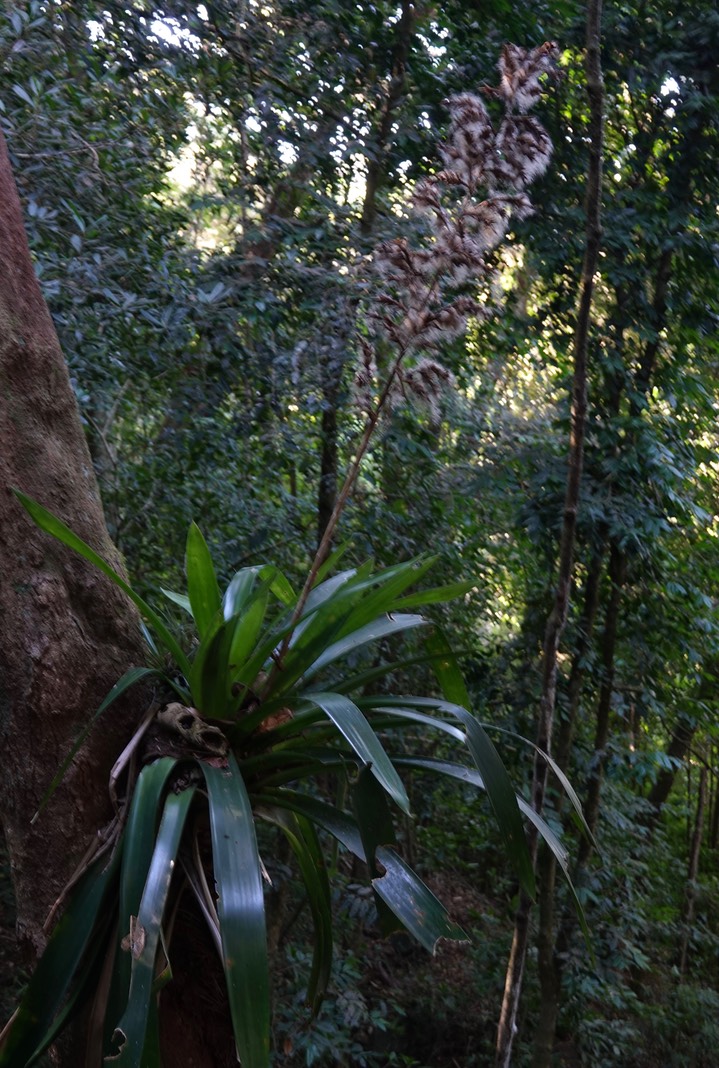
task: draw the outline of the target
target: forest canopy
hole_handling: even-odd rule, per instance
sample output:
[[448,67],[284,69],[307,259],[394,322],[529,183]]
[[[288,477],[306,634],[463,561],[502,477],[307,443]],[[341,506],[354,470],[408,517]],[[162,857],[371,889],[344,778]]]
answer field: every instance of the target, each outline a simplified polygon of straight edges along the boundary
[[[719,856],[717,407],[719,314],[718,95],[719,14],[714,4],[606,4],[593,63],[593,3],[364,3],[330,0],[105,1],[9,0],[0,15],[0,122],[19,192],[35,269],[65,357],[118,563],[142,600],[184,587],[188,529],[197,522],[223,589],[241,569],[273,567],[301,591],[372,411],[393,379],[330,543],[359,579],[433,555],[427,582],[451,595],[421,607],[461,669],[467,703],[488,730],[524,806],[535,806],[569,851],[568,867],[589,928],[591,951],[556,851],[529,836],[538,899],[525,910],[528,944],[511,1064],[634,1066],[712,1065],[719,1036]],[[303,1001],[314,948],[311,909],[288,847],[262,846],[272,883],[264,904],[272,920],[272,1064],[486,1066],[494,1057],[507,959],[528,887],[506,856],[492,809],[468,781],[439,782],[426,771],[447,756],[441,743],[424,742],[414,767],[400,768],[407,800],[394,844],[473,942],[426,957],[402,938],[382,940],[375,903],[355,864],[333,853],[335,958],[323,1005],[311,1025]],[[393,647],[389,627],[370,663],[351,661],[352,671],[385,669],[390,691],[442,700],[431,659],[411,634]],[[442,227],[464,246],[462,264],[445,250],[454,319],[421,353],[407,335],[441,287],[419,264]],[[478,181],[457,147],[487,136],[492,156]],[[530,100],[505,88],[527,54],[538,64]],[[581,800],[584,829],[563,785],[534,754],[539,741]],[[497,238],[469,257],[467,235],[495,226]],[[2,1016],[10,1016],[23,975],[12,969]],[[8,917],[0,963],[15,951]],[[422,298],[403,298],[424,271]],[[178,627],[186,620],[178,600],[167,609]],[[239,679],[250,711],[255,679]],[[8,875],[0,892],[12,913]],[[362,697],[378,692],[368,675]]]

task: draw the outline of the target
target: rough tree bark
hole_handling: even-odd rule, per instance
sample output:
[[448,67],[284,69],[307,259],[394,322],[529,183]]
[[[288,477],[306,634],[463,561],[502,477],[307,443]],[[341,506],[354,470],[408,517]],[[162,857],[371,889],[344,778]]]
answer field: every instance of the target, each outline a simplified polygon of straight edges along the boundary
[[122,567],[105,527],[96,481],[64,359],[34,272],[5,143],[0,133],[0,488],[2,499],[0,609],[0,743],[0,816],[8,844],[18,908],[18,932],[26,954],[40,949],[44,941],[42,926],[46,913],[96,833],[109,816],[108,771],[133,721],[132,704],[120,705],[92,735],[48,809],[33,827],[30,820],[44,791],[77,732],[113,684],[131,664],[142,662],[136,612],[110,582],[34,527],[9,490],[16,485],[54,511],[115,566]]

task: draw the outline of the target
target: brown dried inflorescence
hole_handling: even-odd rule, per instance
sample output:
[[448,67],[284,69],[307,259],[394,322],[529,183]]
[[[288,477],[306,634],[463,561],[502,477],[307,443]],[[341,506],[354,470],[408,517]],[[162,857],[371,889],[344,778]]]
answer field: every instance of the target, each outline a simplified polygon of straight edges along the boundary
[[[489,253],[503,240],[512,218],[526,218],[533,210],[525,188],[547,169],[552,149],[551,140],[539,121],[526,113],[542,94],[541,76],[555,73],[557,45],[550,42],[530,50],[507,43],[499,60],[500,84],[496,89],[485,89],[483,94],[497,98],[504,105],[504,116],[496,129],[482,98],[475,93],[462,93],[447,100],[451,121],[446,142],[440,148],[443,170],[418,182],[413,194],[413,207],[428,219],[429,241],[416,249],[403,237],[382,244],[376,249],[374,267],[383,282],[383,290],[369,311],[372,339],[362,338],[360,364],[355,377],[355,397],[360,408],[372,416],[385,402],[391,407],[410,399],[426,406],[433,422],[439,422],[441,392],[453,383],[453,377],[431,353],[465,330],[469,317],[486,317],[492,310],[473,296],[490,277]],[[377,347],[389,341],[395,352],[385,383],[377,383]]]

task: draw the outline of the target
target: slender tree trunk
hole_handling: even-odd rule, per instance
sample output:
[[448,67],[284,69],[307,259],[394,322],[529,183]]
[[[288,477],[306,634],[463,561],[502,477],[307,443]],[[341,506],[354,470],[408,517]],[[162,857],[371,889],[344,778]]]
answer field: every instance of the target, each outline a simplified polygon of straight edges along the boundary
[[[573,657],[567,687],[567,706],[564,714],[560,717],[557,729],[554,758],[564,771],[568,768],[579,710],[582,690],[587,668],[587,661],[591,648],[599,602],[599,597],[606,552],[604,542],[594,550],[591,558],[584,590],[583,607],[579,624],[577,645]],[[564,796],[563,792],[557,795],[556,803],[561,807]]]
[[[614,543],[611,548],[609,574],[611,586],[601,644],[602,676],[597,709],[593,757],[587,784],[584,812],[587,825],[594,836],[597,828],[600,806],[601,786],[606,755],[606,748],[609,737],[611,705],[615,674],[615,655],[622,594],[626,576],[626,557]],[[580,841],[577,863],[578,869],[586,865],[593,849],[589,836],[583,836]]]
[[666,750],[666,755],[671,758],[671,766],[662,768],[648,796],[648,800],[658,816],[669,795],[675,779],[677,770],[690,748],[697,728],[697,721],[680,715],[676,722],[669,744]]
[[338,476],[338,445],[337,436],[338,432],[336,396],[332,389],[324,392],[324,405],[322,413],[320,443],[320,472],[317,503],[317,545],[319,545],[336,503]]
[[[539,917],[537,945],[538,951],[538,973],[540,984],[540,1009],[535,1039],[534,1068],[550,1068],[561,994],[561,966],[554,952],[555,919],[556,861],[553,853],[543,843],[539,851],[537,868]],[[568,767],[579,710],[582,687],[586,670],[586,662],[591,644],[598,607],[605,551],[603,544],[594,549],[585,585],[583,607],[579,630],[579,638],[572,662],[567,688],[567,708],[558,726],[554,758],[564,771]],[[565,795],[560,791],[555,798],[555,806],[558,816],[562,812]]]
[[[540,1009],[535,1044],[535,1064],[544,1065],[543,1052],[547,1048],[551,1057],[559,1005],[561,975],[554,956],[554,944],[556,861],[553,853],[542,844],[537,859],[539,919],[538,940],[538,971],[540,982]],[[568,767],[579,709],[587,658],[591,645],[599,602],[599,596],[605,551],[603,543],[593,551],[584,589],[583,606],[578,631],[578,639],[567,686],[567,707],[559,722],[556,739],[555,759],[564,771]],[[557,814],[561,814],[565,795],[560,791],[554,799]]]
[[377,210],[377,197],[385,175],[386,163],[385,155],[387,143],[391,133],[396,111],[404,93],[406,80],[406,66],[415,29],[417,17],[416,5],[409,0],[401,0],[401,16],[397,26],[397,34],[393,51],[392,66],[388,89],[380,111],[379,120],[373,143],[373,152],[368,161],[365,193],[360,222],[360,227],[363,234],[368,235],[372,233]]
[[[719,777],[714,770],[712,776],[712,808],[710,830],[709,843],[711,850],[716,850],[719,839]],[[711,767],[716,768],[716,760],[717,756],[716,749],[714,749],[714,760]]]
[[[590,0],[587,18],[586,74],[590,109],[590,156],[586,209],[587,218],[585,254],[574,343],[574,375],[569,459],[555,603],[547,622],[544,641],[542,668],[542,691],[536,744],[543,750],[550,751],[556,696],[558,647],[568,614],[577,515],[582,467],[587,401],[587,354],[595,273],[601,237],[601,185],[603,142],[603,87],[600,56],[601,0]],[[523,892],[515,918],[515,927],[507,970],[496,1045],[496,1063],[499,1068],[510,1068],[527,952],[531,901]],[[532,805],[540,813],[544,803],[547,769],[541,758],[536,758],[534,768],[532,791]],[[536,864],[537,834],[533,832],[529,843]]]
[[707,787],[707,766],[702,765],[699,778],[697,805],[690,851],[682,919],[684,927],[681,944],[679,967],[680,976],[684,976],[687,968],[689,943],[691,927],[694,915],[696,896],[696,882],[698,874],[705,812]]
[[[542,878],[540,894],[540,918],[538,944],[538,961],[541,995],[539,1021],[535,1039],[534,1068],[550,1068],[560,1000],[562,967],[561,956],[554,944],[554,908],[553,895],[556,878],[556,864],[548,850],[542,850],[539,871]],[[626,561],[619,549],[613,545],[610,551],[609,576],[611,589],[601,641],[602,679],[599,696],[592,768],[588,782],[584,816],[590,829],[594,834],[598,817],[602,773],[609,730],[616,644],[622,590],[626,571]],[[591,841],[586,837],[581,837],[576,867],[584,867],[591,852]]]

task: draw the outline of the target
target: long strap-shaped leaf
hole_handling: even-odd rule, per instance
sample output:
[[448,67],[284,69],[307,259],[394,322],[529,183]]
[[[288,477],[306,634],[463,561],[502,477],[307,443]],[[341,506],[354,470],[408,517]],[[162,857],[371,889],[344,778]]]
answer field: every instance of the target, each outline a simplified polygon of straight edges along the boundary
[[312,677],[330,663],[366,644],[386,638],[395,633],[406,631],[413,628],[426,625],[427,621],[420,615],[398,614],[398,615],[381,617],[355,630],[350,634],[328,646],[302,674],[305,679]]
[[356,822],[351,816],[336,807],[311,796],[284,788],[281,788],[256,798],[263,804],[282,807],[305,817],[314,824],[330,834],[361,861],[365,861],[366,857],[360,832]]
[[270,1015],[269,972],[262,878],[251,805],[243,779],[234,756],[230,755],[228,768],[220,769],[201,762],[208,789],[214,872],[219,896],[218,906],[223,952],[223,962],[238,1053],[243,1068],[267,1068],[269,1061],[269,1025]]
[[112,703],[116,700],[128,689],[143,679],[155,675],[162,674],[155,668],[133,667],[128,669],[108,693],[89,721],[79,734],[67,755],[62,762],[45,793],[31,822],[34,823],[42,812],[63,780],[69,766],[89,734],[95,722]]
[[487,730],[495,731],[520,741],[538,753],[551,769],[561,784],[572,806],[573,812],[572,817],[575,824],[587,838],[595,850],[599,852],[599,846],[586,821],[581,803],[577,794],[566,775],[556,761],[547,752],[519,733],[487,723]]
[[[571,877],[569,867],[569,852],[547,822],[523,799],[517,795],[517,803],[522,812],[534,825],[555,857],[562,870],[575,905],[578,917],[592,961],[594,961],[594,950],[584,911]],[[436,773],[444,774],[484,789],[484,783],[481,776],[476,770],[451,762],[428,758],[403,757],[396,759],[397,765],[411,767]]]
[[[143,893],[154,852],[158,826],[162,813],[162,802],[168,779],[177,763],[175,759],[167,757],[158,760],[142,769],[135,786],[124,836],[124,846],[120,880],[119,911],[119,942],[130,934],[131,917],[138,916]],[[106,1016],[106,1040],[109,1040],[127,1004],[133,959],[130,953],[119,949],[113,973]]]
[[369,767],[375,777],[403,811],[409,815],[410,809],[409,800],[402,782],[377,736],[364,715],[357,706],[347,697],[338,693],[314,692],[303,695],[323,710],[335,724],[362,762]]
[[150,1004],[153,993],[155,962],[161,927],[177,853],[187,814],[195,792],[194,786],[178,794],[170,793],[167,797],[136,921],[130,934],[128,950],[133,958],[129,997],[126,1010],[116,1029],[114,1038],[120,1045],[119,1055],[112,1060],[116,1068],[142,1068]]
[[0,1054],[0,1067],[5,1068],[22,1068],[34,1055],[39,1055],[55,1036],[54,1020],[63,1008],[63,1004],[94,941],[96,925],[100,920],[115,881],[121,852],[118,848],[110,861],[100,860],[88,870],[73,892],[63,915],[56,927],[23,995],[17,1014],[7,1029]]
[[219,611],[221,603],[219,588],[213,562],[206,542],[197,524],[192,522],[188,530],[186,546],[186,573],[189,599],[194,619],[201,639],[205,638],[215,617]]
[[113,581],[137,606],[142,617],[153,626],[185,677],[189,674],[189,663],[182,649],[162,618],[151,608],[113,568],[63,522],[42,506],[19,490],[13,489],[14,494],[38,526],[86,559]]
[[[438,940],[445,938],[467,940],[463,931],[449,919],[444,907],[409,866],[401,860],[393,850],[380,846],[374,855],[383,874],[373,880],[373,887],[392,913],[430,952],[434,951]],[[305,816],[310,821],[333,836],[346,848],[361,860],[366,860],[365,850],[357,823],[350,815],[318,799],[291,790],[281,789],[260,799],[264,803],[259,812],[263,813],[265,800],[270,806],[279,805]]]
[[430,953],[434,953],[438,942],[443,938],[467,942],[468,938],[462,929],[449,919],[446,909],[416,874],[399,856],[392,848],[380,847],[376,854],[376,860],[384,870],[384,874],[372,880],[374,889],[403,925]]
[[448,708],[466,729],[467,745],[480,773],[509,857],[514,866],[522,888],[533,898],[535,891],[535,881],[533,867],[515,793],[505,767],[494,746],[479,721],[463,707],[448,703]]
[[[419,708],[433,708],[448,714],[461,723],[464,729],[466,744],[480,773],[510,860],[514,866],[522,887],[530,896],[534,896],[535,886],[533,867],[520,815],[516,796],[505,768],[494,746],[480,722],[462,706],[450,701],[432,698],[411,697],[398,698],[380,698],[376,705],[373,699],[362,704],[374,706],[377,711],[407,715],[407,705]],[[446,730],[447,725],[438,719],[434,722],[438,729]]]
[[[387,794],[367,768],[363,768],[351,788],[352,806],[361,836],[371,879],[381,874],[381,868],[377,861],[377,852],[380,847],[391,847],[396,845],[396,835]],[[375,895],[380,930],[385,937],[402,927],[395,914],[387,905],[381,896]]]
[[[435,758],[411,757],[394,758],[397,766],[411,768],[436,774],[442,774],[472,785],[480,789],[485,790],[483,778],[476,769],[460,764]],[[569,854],[566,848],[547,822],[532,809],[531,805],[520,796],[516,795],[520,811],[533,823],[556,857],[562,867],[566,870]]]
[[306,890],[314,925],[313,963],[308,984],[307,1000],[312,1009],[313,1015],[317,1013],[327,988],[331,972],[333,949],[333,938],[330,887],[326,866],[315,828],[309,820],[278,806],[263,809],[263,816],[282,829],[297,859]]

